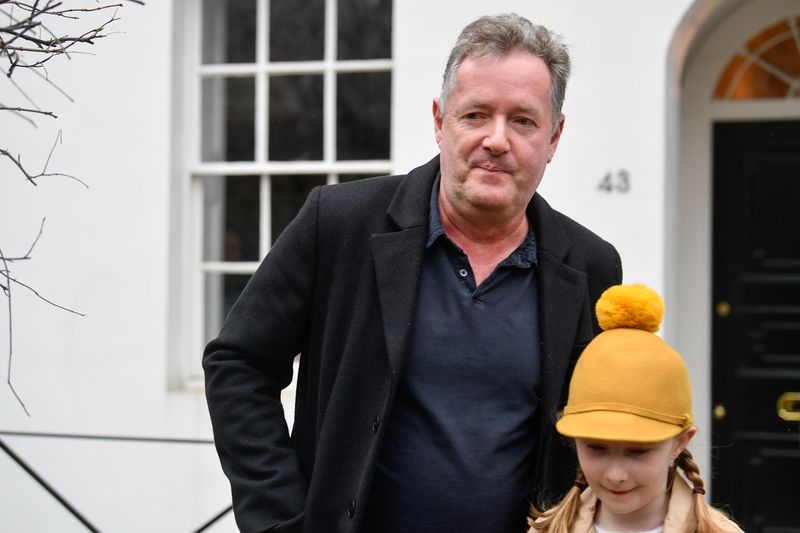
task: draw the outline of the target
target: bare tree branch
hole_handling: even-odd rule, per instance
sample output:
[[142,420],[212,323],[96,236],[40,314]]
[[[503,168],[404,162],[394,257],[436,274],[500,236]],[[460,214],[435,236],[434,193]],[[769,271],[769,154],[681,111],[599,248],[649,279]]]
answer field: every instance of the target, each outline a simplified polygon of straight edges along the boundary
[[[0,104],[0,112],[6,111],[37,127],[36,121],[32,118],[40,115],[58,119],[53,111],[43,110],[13,78],[18,69],[23,69],[36,75],[42,81],[66,97],[69,101],[73,101],[69,94],[51,80],[47,70],[47,63],[58,57],[71,58],[71,54],[86,54],[85,48],[110,35],[108,27],[118,20],[117,11],[125,3],[101,4],[101,0],[96,0],[97,6],[84,8],[66,8],[60,0],[0,0],[0,71],[4,71],[8,80],[30,105]],[[8,317],[8,334],[7,385],[26,414],[31,415],[12,383],[13,337],[13,314],[12,295],[17,295],[16,288],[25,288],[42,301],[59,309],[81,316],[84,314],[46,298],[34,288],[13,276],[10,267],[17,261],[29,261],[43,233],[45,221],[43,217],[36,236],[25,254],[18,257],[7,257],[0,247],[0,290],[7,299]],[[40,178],[57,176],[72,179],[88,188],[86,183],[72,175],[47,171],[56,146],[62,142],[62,134],[59,130],[40,173],[29,172],[23,164],[20,155],[14,156],[9,149],[0,149],[0,159],[8,158],[33,186],[37,186]],[[102,22],[98,25],[86,20],[96,13]],[[144,5],[143,0],[124,0],[139,5]],[[113,10],[111,17],[107,15],[108,10]]]
[[47,173],[46,170],[56,146],[62,142],[62,133],[59,129],[54,143],[47,158],[42,171],[37,174],[32,174],[26,170],[21,161],[21,156],[14,157],[7,149],[0,149],[0,156],[4,156],[12,161],[31,184],[38,186],[37,180],[44,177],[54,177],[56,176],[65,177],[76,181],[85,187],[89,188],[88,184],[75,176],[63,173]]
[[[9,24],[0,27],[0,58],[4,58],[8,65],[6,69],[7,75],[11,76],[16,68],[38,68],[59,55],[69,56],[75,46],[80,44],[93,45],[97,40],[108,36],[107,26],[118,20],[116,10],[124,5],[120,3],[99,5],[91,8],[62,8],[62,2],[56,0],[36,1],[32,4],[16,0],[4,0],[0,5],[9,6],[19,14],[15,17],[8,9],[0,9],[0,14],[9,17]],[[45,22],[51,20],[80,20],[82,15],[114,9],[114,14],[98,26],[85,31],[62,35],[56,35]],[[22,61],[22,55],[34,56],[34,61]],[[142,5],[139,0],[127,0]]]

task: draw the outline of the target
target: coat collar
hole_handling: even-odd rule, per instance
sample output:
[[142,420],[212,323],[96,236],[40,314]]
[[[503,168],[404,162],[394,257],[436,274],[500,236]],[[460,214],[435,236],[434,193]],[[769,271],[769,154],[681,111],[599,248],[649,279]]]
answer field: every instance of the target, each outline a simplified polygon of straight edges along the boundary
[[398,375],[404,363],[410,340],[421,275],[424,247],[427,234],[430,194],[432,185],[439,170],[439,157],[436,156],[426,164],[411,171],[400,183],[386,214],[395,226],[396,230],[372,235],[372,247],[379,298],[390,368],[394,375]]
[[428,206],[432,187],[439,170],[439,156],[437,155],[427,163],[410,171],[406,177],[402,180],[387,211],[390,220],[400,229],[407,229],[420,226],[427,228],[429,212]]

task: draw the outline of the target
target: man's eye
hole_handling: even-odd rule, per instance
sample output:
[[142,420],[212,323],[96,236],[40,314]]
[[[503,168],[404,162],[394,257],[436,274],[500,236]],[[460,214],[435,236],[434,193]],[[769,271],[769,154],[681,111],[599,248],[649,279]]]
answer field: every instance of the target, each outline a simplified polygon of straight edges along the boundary
[[531,119],[522,117],[520,118],[515,119],[516,123],[523,126],[532,126],[535,124],[534,123]]
[[474,113],[468,113],[464,115],[464,118],[467,120],[476,120],[480,118],[480,116],[478,113],[472,112]]

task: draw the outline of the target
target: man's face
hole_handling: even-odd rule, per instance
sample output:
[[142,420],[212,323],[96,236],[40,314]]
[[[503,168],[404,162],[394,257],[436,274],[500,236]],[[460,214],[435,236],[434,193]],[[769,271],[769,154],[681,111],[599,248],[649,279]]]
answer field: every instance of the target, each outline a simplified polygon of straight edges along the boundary
[[468,218],[516,216],[523,212],[539,184],[546,166],[554,155],[563,126],[561,117],[554,132],[550,99],[551,76],[544,62],[540,58],[518,50],[502,57],[491,56],[464,59],[457,72],[454,86],[446,102],[446,108],[443,115],[437,99],[433,105],[436,140],[441,152],[442,190],[446,201],[460,214]]

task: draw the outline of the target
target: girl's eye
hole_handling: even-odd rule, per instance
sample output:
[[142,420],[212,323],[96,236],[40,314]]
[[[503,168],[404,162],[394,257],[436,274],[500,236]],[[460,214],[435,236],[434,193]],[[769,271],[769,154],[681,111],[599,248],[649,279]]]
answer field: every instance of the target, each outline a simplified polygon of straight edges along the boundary
[[652,450],[646,448],[642,449],[630,449],[628,453],[634,456],[641,456],[646,454]]

